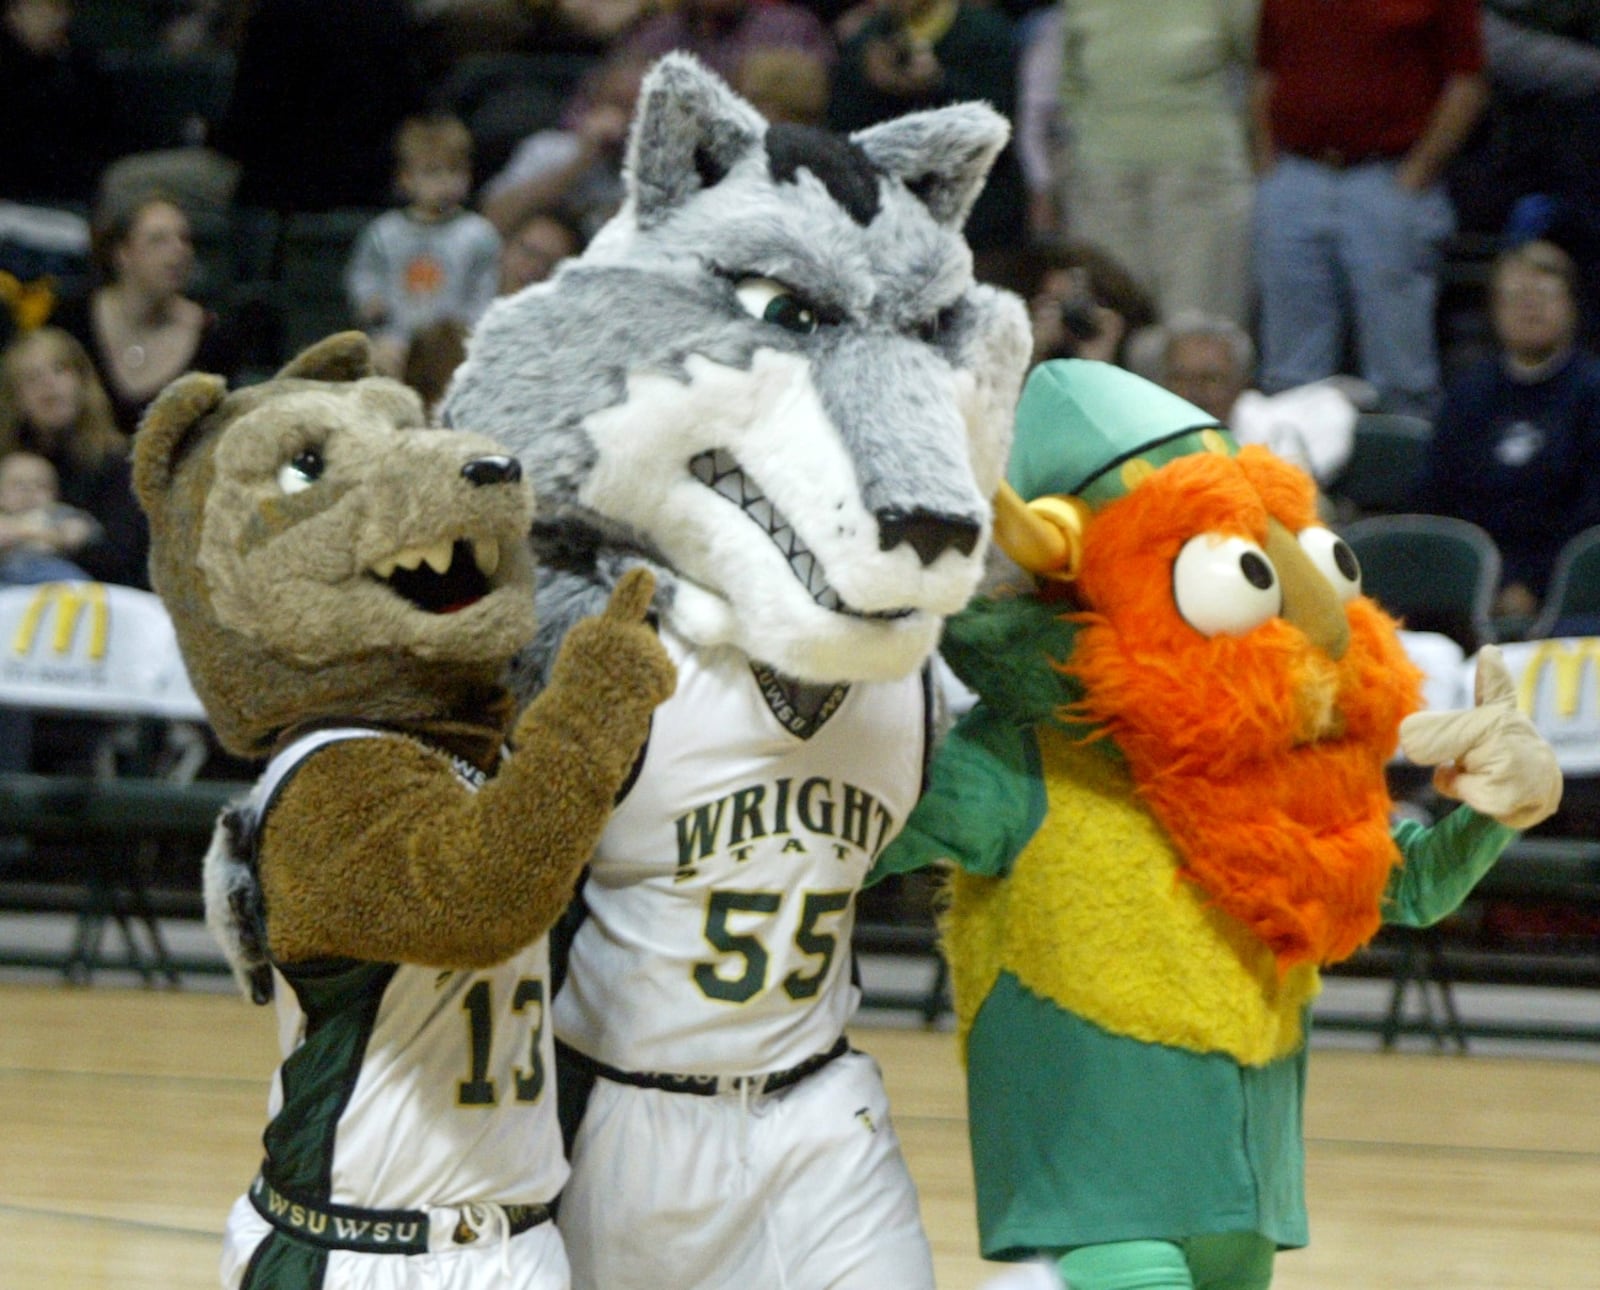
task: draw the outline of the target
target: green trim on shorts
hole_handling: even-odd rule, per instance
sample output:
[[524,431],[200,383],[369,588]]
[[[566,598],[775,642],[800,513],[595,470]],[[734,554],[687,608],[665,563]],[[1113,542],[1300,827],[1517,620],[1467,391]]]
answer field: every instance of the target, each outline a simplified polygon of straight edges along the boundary
[[272,1229],[252,1254],[241,1283],[241,1290],[321,1290],[327,1270],[328,1251],[295,1241],[278,1231]]
[[315,1201],[330,1197],[337,1127],[356,1085],[386,990],[398,966],[338,959],[324,964],[278,965],[294,991],[307,1021],[304,1041],[280,1066],[284,1105],[264,1131],[268,1173],[276,1188]]

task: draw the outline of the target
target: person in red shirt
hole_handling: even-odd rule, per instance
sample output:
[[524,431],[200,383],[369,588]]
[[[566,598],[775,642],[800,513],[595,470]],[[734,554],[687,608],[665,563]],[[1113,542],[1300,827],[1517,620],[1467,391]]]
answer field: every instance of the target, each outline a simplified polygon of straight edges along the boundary
[[1339,371],[1347,331],[1353,331],[1361,375],[1374,386],[1385,409],[1432,415],[1441,387],[1434,321],[1442,246],[1454,229],[1454,212],[1440,177],[1476,122],[1487,100],[1478,0],[1351,0],[1333,7],[1324,0],[1263,0],[1253,101],[1259,183],[1255,216],[1255,263],[1260,292],[1261,384],[1268,393],[1327,377]]

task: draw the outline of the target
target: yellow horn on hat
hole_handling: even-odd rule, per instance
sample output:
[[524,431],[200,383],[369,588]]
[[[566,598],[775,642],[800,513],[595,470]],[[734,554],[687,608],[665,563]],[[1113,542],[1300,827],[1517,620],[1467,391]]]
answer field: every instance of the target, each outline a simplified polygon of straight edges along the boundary
[[1051,494],[1026,503],[1008,483],[1002,482],[993,502],[995,542],[1021,567],[1034,574],[1061,580],[1076,578],[1082,554],[1084,530],[1088,520],[1089,507],[1077,498]]

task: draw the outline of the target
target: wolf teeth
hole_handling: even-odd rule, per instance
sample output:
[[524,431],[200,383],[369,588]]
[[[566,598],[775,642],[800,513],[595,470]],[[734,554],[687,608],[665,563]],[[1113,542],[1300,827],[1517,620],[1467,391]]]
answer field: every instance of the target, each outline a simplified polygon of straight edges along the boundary
[[791,561],[792,566],[798,578],[806,588],[808,593],[814,597],[817,593],[814,583],[818,580],[817,564],[813,556],[808,552],[803,552]]
[[910,615],[910,609],[869,613],[851,610],[827,581],[820,562],[802,542],[783,514],[753,485],[731,454],[721,448],[697,454],[687,463],[692,476],[720,496],[738,505],[747,516],[764,530],[786,559],[795,577],[818,606],[828,612],[876,620],[893,620]]
[[436,573],[443,574],[447,572],[451,564],[453,553],[453,543],[447,539],[434,544],[423,551],[423,559]]
[[769,501],[763,497],[759,497],[753,502],[746,504],[744,508],[749,516],[767,530],[768,534],[775,534],[778,526],[774,509]]
[[720,496],[738,505],[749,518],[766,532],[788,562],[795,577],[819,606],[831,612],[845,610],[842,600],[826,581],[820,563],[803,543],[785,517],[746,476],[733,456],[721,448],[697,454],[688,464],[692,475]]
[[498,542],[491,539],[478,539],[473,541],[472,546],[474,559],[480,572],[487,576],[493,575],[499,566],[500,558],[500,548]]

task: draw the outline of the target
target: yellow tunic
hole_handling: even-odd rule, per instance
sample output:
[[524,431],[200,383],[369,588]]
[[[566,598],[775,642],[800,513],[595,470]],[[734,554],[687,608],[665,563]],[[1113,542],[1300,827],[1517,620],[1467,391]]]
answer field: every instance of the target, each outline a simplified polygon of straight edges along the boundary
[[962,1037],[1004,968],[1030,990],[1113,1033],[1199,1052],[1223,1052],[1244,1065],[1262,1065],[1301,1047],[1303,1009],[1320,989],[1316,968],[1302,965],[1280,975],[1271,951],[1240,923],[1207,903],[1198,887],[1178,877],[1178,857],[1159,825],[1138,799],[1124,765],[1047,724],[1035,727],[1049,805],[1043,823],[1003,880],[956,872],[944,928]]

